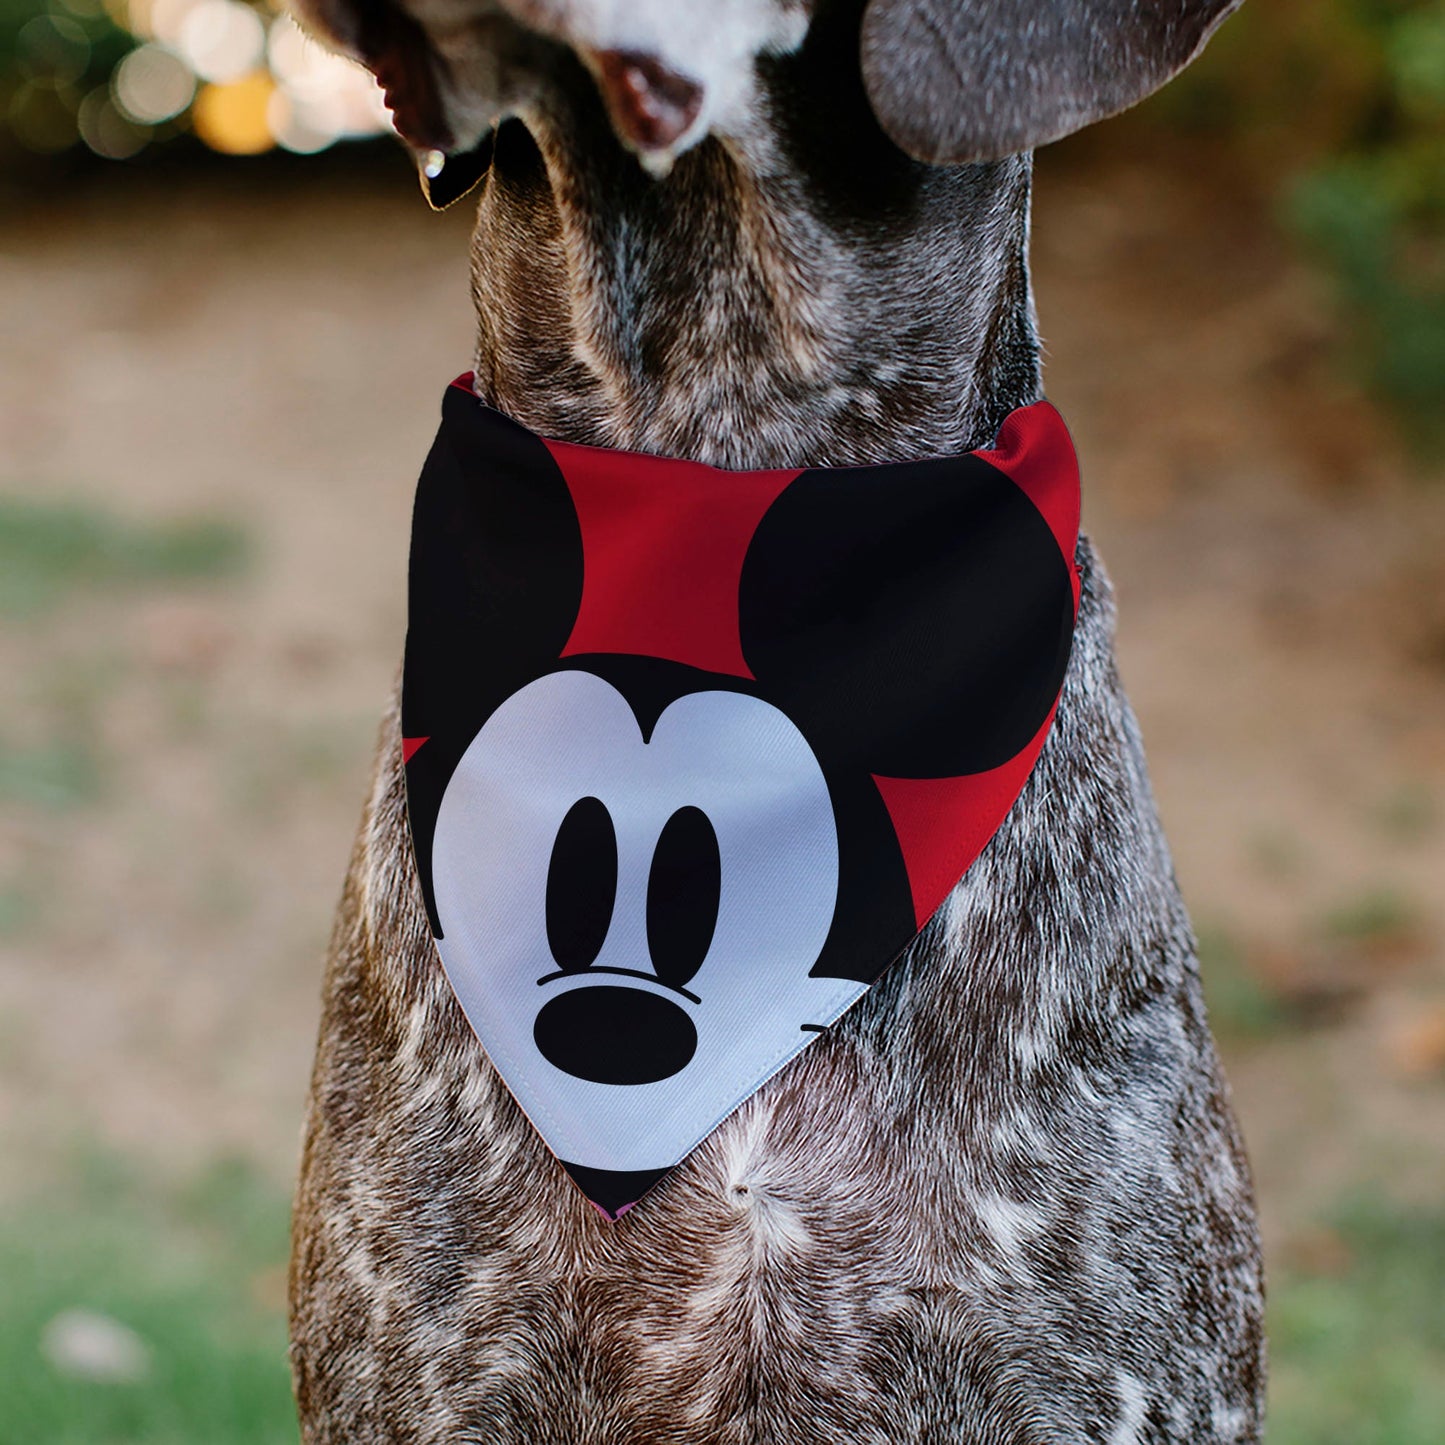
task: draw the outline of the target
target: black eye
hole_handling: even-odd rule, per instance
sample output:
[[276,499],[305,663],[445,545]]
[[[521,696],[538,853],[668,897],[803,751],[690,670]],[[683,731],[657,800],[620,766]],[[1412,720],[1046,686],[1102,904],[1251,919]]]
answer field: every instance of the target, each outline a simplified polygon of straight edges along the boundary
[[564,972],[582,972],[594,962],[607,935],[615,903],[618,875],[618,848],[614,826],[607,808],[597,797],[583,797],[568,811],[558,830],[551,857],[546,890],[546,922],[549,945],[555,961]]
[[681,988],[700,970],[710,948],[718,917],[721,880],[721,858],[716,834],[708,817],[699,809],[688,805],[672,814],[660,834],[650,871],[647,896],[647,940],[654,970],[661,981]]

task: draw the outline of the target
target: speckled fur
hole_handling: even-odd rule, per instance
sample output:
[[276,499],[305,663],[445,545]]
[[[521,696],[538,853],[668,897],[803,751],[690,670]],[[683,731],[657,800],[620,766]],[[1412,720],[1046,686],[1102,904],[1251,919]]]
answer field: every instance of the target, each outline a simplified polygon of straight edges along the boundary
[[[508,1445],[922,1445],[1207,1445],[1258,1440],[1262,1385],[1261,1270],[1247,1168],[1204,1014],[1193,944],[1150,792],[1138,732],[1113,666],[1113,599],[1086,540],[1079,628],[1055,729],[1009,818],[916,944],[857,1006],[749,1101],[620,1223],[606,1223],[557,1167],[486,1059],[445,981],[428,931],[409,848],[396,712],[390,712],[333,939],[297,1204],[292,1279],[293,1364],[306,1442],[504,1442]],[[665,182],[647,178],[611,137],[587,73],[560,48],[500,141],[476,227],[477,386],[485,398],[545,435],[752,467],[867,461],[953,452],[986,442],[1004,413],[1040,394],[1027,266],[1028,160],[942,170],[909,163],[876,132],[856,75],[857,5],[823,5],[800,53],[763,61],[747,118],[681,156]]]

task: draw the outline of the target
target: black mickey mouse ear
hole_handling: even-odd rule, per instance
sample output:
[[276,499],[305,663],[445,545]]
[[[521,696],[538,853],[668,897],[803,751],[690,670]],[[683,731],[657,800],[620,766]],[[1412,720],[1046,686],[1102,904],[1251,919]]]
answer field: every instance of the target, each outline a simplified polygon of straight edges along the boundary
[[408,622],[402,689],[402,732],[412,745],[407,764],[408,805],[417,866],[432,927],[440,935],[430,873],[432,838],[440,802],[455,765],[489,714],[519,687],[549,668],[563,649],[579,610],[582,588],[581,530],[565,479],[541,439],[454,385],[445,394],[442,425],[419,481],[413,518],[408,595]]
[[494,132],[488,132],[477,146],[466,152],[451,154],[435,149],[420,153],[417,158],[419,179],[428,204],[436,211],[444,210],[471,192],[486,175],[491,165],[494,147]]
[[1074,601],[1068,565],[1046,520],[1017,485],[980,457],[966,456],[909,465],[805,472],[780,496],[757,529],[740,577],[740,626],[744,656],[759,681],[808,736],[826,767],[844,765],[895,778],[949,777],[986,771],[1007,762],[1034,738],[1057,698],[1072,641]]
[[403,701],[408,731],[428,734],[453,722],[470,736],[500,700],[555,661],[569,635],[580,608],[583,573],[580,523],[565,479],[542,439],[454,385],[446,391],[441,429],[419,480],[413,518],[408,597],[409,614]]

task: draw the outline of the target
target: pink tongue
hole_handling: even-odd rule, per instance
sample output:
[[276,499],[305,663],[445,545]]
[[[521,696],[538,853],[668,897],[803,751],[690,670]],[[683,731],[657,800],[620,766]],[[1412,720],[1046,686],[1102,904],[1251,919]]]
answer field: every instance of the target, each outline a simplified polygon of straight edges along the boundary
[[631,51],[603,51],[596,57],[600,70],[600,86],[613,122],[624,139],[641,151],[663,151],[673,146],[697,118],[704,97],[700,85],[666,68],[653,56]]

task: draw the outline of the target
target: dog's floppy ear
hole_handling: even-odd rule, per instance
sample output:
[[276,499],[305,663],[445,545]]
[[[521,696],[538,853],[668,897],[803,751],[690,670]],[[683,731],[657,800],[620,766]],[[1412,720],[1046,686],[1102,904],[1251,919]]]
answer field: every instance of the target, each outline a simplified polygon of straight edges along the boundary
[[1131,106],[1164,84],[1192,60],[1215,29],[1243,0],[869,0],[862,27],[862,68],[867,93],[882,128],[900,148],[916,159],[940,165],[993,160],[1047,143]]

